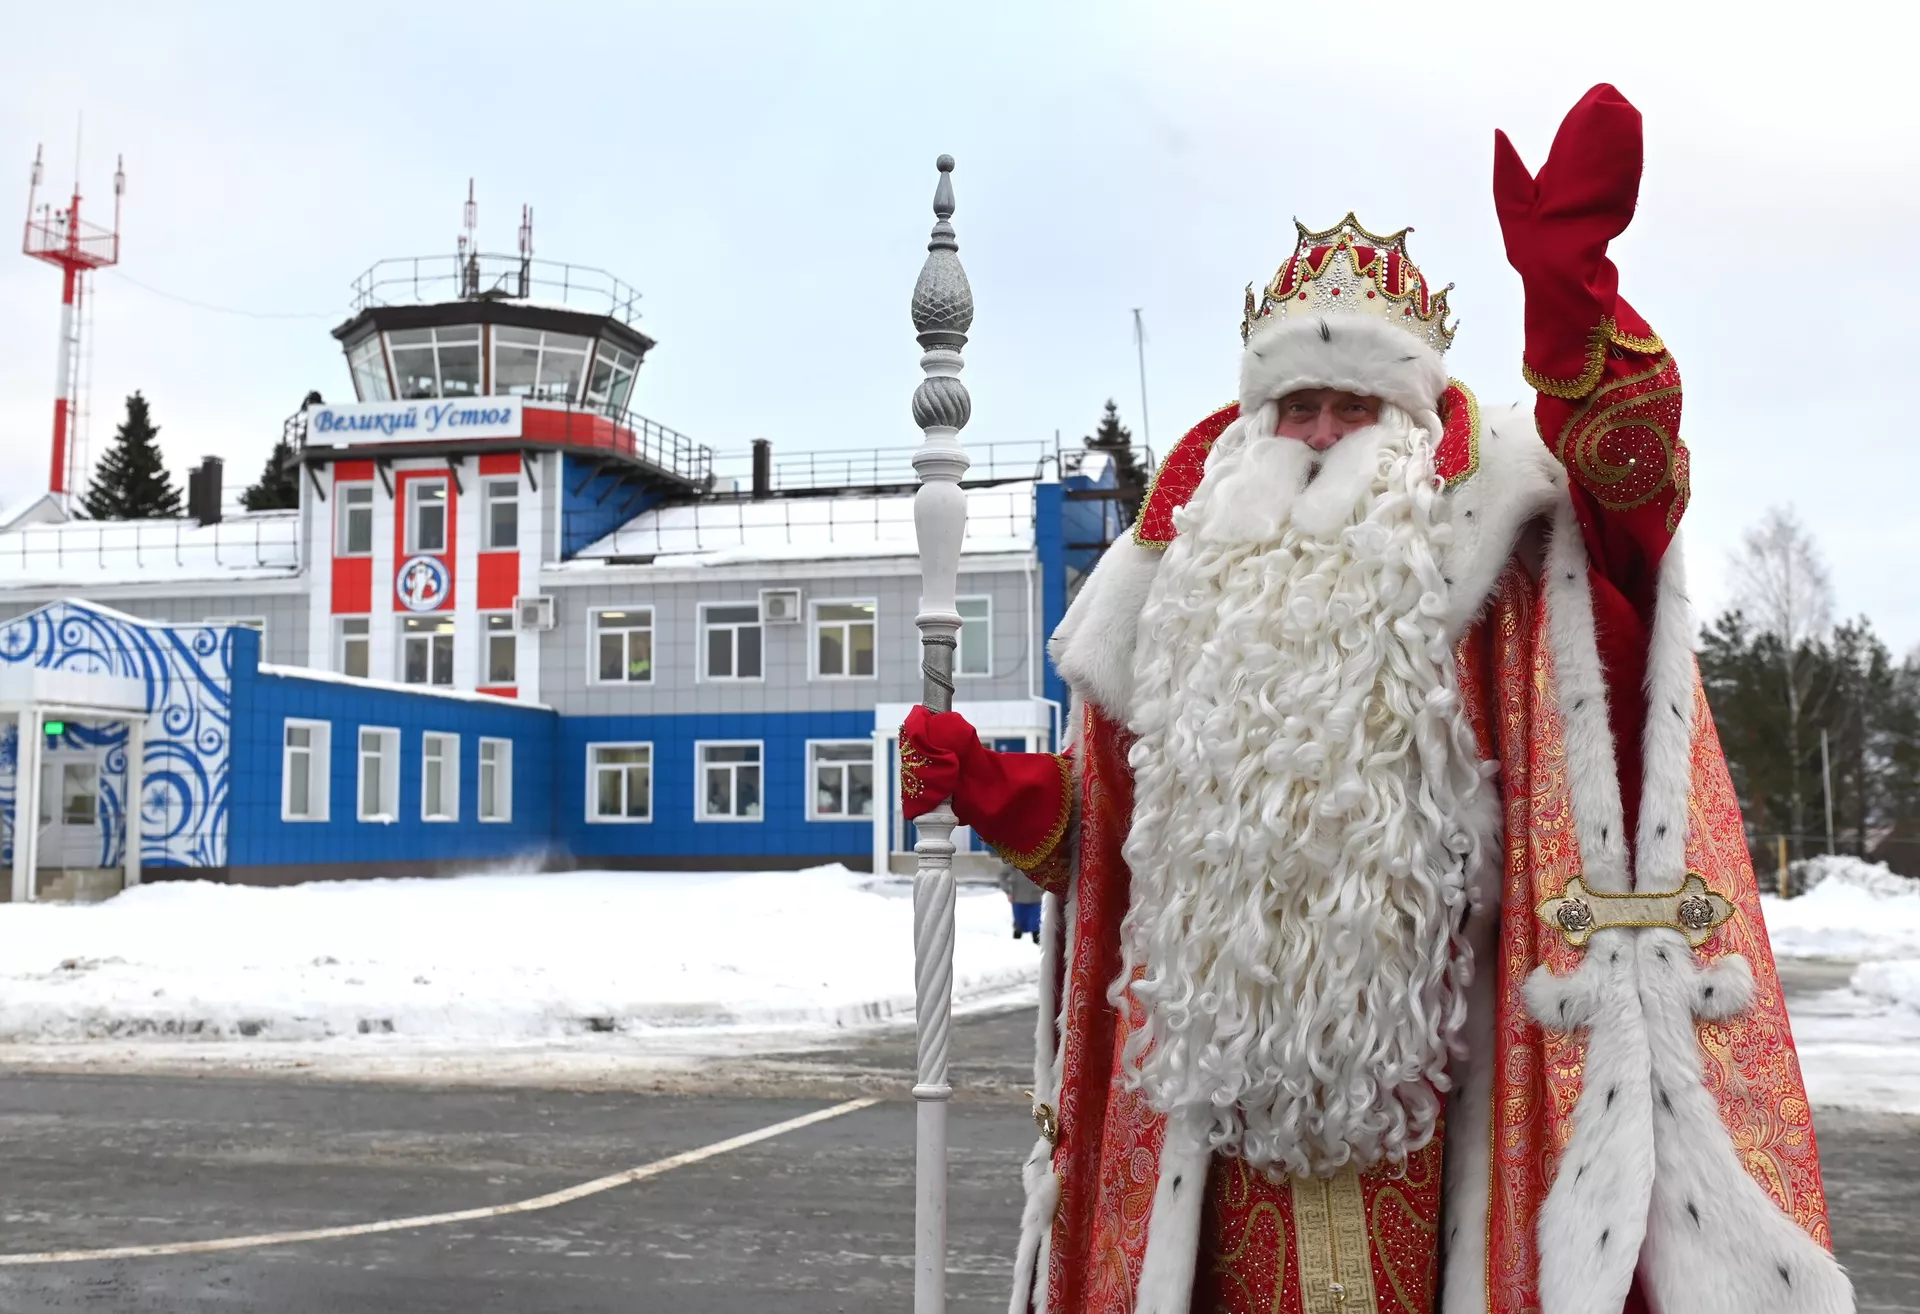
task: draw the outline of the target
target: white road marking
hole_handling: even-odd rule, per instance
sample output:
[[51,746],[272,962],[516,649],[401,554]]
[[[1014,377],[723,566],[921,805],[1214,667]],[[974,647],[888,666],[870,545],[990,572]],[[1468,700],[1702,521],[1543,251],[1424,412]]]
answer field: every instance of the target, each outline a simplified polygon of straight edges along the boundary
[[18,1266],[207,1253],[324,1240],[452,1224],[548,1209],[640,1181],[878,1104],[877,1097],[856,1099],[551,1193],[501,1205],[342,1226],[186,1242],[97,1249],[0,1254],[0,1266]]

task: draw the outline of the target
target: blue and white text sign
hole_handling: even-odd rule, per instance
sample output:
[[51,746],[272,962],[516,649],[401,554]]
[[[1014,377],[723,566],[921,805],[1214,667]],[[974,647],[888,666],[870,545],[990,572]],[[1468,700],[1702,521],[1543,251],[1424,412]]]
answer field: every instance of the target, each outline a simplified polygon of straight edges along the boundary
[[310,443],[326,446],[422,441],[520,437],[523,424],[523,399],[513,396],[474,397],[314,406],[307,412]]

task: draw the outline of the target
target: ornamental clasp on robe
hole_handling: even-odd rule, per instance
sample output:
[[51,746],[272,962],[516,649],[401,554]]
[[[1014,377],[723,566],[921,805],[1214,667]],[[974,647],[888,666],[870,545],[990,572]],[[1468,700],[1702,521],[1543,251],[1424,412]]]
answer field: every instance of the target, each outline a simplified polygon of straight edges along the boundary
[[1689,873],[1678,890],[1657,894],[1604,894],[1591,891],[1577,875],[1568,881],[1561,894],[1541,901],[1535,912],[1546,923],[1563,934],[1571,947],[1583,948],[1596,931],[1624,927],[1663,927],[1680,932],[1694,948],[1705,942],[1736,911],[1730,900],[1710,888],[1699,873]]

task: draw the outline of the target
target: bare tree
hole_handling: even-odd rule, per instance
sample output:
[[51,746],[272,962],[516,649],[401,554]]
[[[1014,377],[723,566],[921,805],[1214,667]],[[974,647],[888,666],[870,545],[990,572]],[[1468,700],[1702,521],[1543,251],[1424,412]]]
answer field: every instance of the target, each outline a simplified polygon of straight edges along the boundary
[[1817,647],[1828,634],[1833,606],[1833,587],[1815,542],[1790,507],[1772,507],[1748,533],[1730,561],[1735,604],[1761,633],[1772,634],[1777,640],[1788,716],[1787,739],[1793,767],[1788,819],[1797,851],[1804,828],[1804,798],[1800,783],[1806,747],[1802,736],[1819,669]]

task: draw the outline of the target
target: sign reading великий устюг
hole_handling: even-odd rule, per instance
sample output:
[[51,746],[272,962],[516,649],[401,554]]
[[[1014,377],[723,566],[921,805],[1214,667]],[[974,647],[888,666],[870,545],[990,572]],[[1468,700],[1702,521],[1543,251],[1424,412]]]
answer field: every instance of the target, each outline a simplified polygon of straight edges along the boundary
[[523,415],[522,399],[514,396],[473,397],[313,406],[308,412],[308,441],[320,445],[338,445],[477,438],[510,438],[522,435]]

